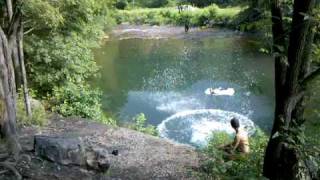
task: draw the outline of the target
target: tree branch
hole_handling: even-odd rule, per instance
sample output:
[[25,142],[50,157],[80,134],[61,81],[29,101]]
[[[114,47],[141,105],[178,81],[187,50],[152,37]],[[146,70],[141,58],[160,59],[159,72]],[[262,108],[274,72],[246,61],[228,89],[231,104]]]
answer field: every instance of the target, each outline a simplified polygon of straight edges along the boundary
[[6,0],[6,8],[8,15],[9,23],[12,19],[13,13],[12,1],[10,0]]
[[23,35],[26,35],[32,32],[35,28],[31,28],[23,33],[25,34]]
[[320,67],[317,68],[317,69],[307,75],[303,80],[301,84],[303,85],[301,86],[305,86],[312,81],[317,77],[320,76]]

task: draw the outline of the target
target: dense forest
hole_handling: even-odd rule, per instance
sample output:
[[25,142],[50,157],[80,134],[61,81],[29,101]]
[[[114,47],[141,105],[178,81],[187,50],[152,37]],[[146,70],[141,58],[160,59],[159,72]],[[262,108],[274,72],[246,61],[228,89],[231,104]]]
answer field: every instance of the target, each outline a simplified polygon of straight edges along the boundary
[[[122,116],[118,116],[104,105],[105,101],[113,106],[109,95],[93,83],[94,79],[100,79],[106,70],[97,62],[95,53],[105,42],[110,40],[109,34],[119,26],[148,27],[179,27],[185,36],[202,30],[223,28],[241,35],[246,34],[258,37],[254,50],[262,56],[271,57],[273,73],[274,97],[268,97],[274,104],[272,114],[270,131],[257,127],[255,133],[250,138],[250,155],[227,159],[218,146],[232,140],[229,135],[219,131],[213,132],[206,146],[191,150],[207,158],[200,158],[196,168],[192,168],[189,179],[259,179],[263,177],[270,179],[320,179],[320,141],[317,137],[320,129],[320,22],[320,1],[316,0],[248,0],[244,1],[236,0],[58,0],[0,0],[0,133],[2,138],[0,152],[0,179],[39,179],[43,178],[54,179],[53,176],[44,176],[39,173],[30,173],[37,168],[30,165],[35,162],[33,158],[45,159],[64,166],[70,156],[64,154],[67,160],[59,162],[42,154],[47,151],[26,150],[23,140],[24,136],[31,137],[35,144],[43,137],[37,139],[37,132],[31,136],[25,133],[32,128],[40,132],[55,132],[57,137],[64,125],[55,125],[57,119],[79,118],[87,123],[97,123],[101,126],[114,128],[123,127],[161,138],[160,133],[154,124],[148,124],[148,117],[142,112],[131,118],[132,122],[128,124],[121,121]],[[89,179],[95,179],[105,166],[97,157],[90,162],[88,154],[85,161],[78,166],[91,172]],[[113,177],[111,170],[106,170],[102,172],[104,178]],[[166,179],[180,179],[186,176],[162,176]],[[126,51],[119,49],[119,56],[124,59]],[[121,145],[110,153],[117,156]],[[26,159],[30,163],[27,169],[22,163]],[[72,162],[78,155],[72,155],[71,165],[78,164]],[[72,173],[66,173],[70,179],[75,179]],[[129,79],[135,74],[129,74],[122,77]],[[150,69],[149,75],[153,72],[152,66],[144,66]],[[60,173],[55,179],[65,179]],[[113,42],[121,44],[127,42],[118,40]],[[150,49],[146,48],[142,50],[146,54]],[[128,173],[128,178],[133,172],[123,170]],[[104,53],[108,56],[117,56],[113,54]],[[140,177],[132,175],[133,180]],[[108,71],[116,70],[112,66]],[[161,77],[156,82],[161,84]],[[198,68],[199,73],[205,69]],[[48,144],[47,148],[54,153]],[[258,88],[252,84],[251,88]],[[138,163],[135,168],[140,169]],[[149,178],[159,176],[145,176]],[[81,125],[74,123],[75,127]]]

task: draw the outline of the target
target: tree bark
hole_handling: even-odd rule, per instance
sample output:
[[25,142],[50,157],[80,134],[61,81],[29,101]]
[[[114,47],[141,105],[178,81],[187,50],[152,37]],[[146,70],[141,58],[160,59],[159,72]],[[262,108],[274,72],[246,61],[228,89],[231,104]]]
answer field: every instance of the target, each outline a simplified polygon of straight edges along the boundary
[[23,26],[21,18],[19,23],[20,25],[19,27],[17,39],[19,60],[19,65],[20,63],[22,81],[24,98],[26,112],[27,116],[31,117],[32,115],[30,100],[29,96],[27,78],[25,66],[24,60],[23,43],[23,34],[24,34],[23,30]]
[[[274,124],[269,142],[266,151],[264,163],[264,176],[271,179],[296,179],[298,174],[297,168],[300,160],[299,149],[293,148],[292,143],[288,138],[291,136],[298,136],[299,132],[293,135],[290,131],[303,123],[304,99],[304,89],[302,88],[300,78],[304,76],[302,73],[306,73],[310,56],[308,54],[306,39],[312,39],[313,38],[308,36],[311,18],[308,17],[314,5],[315,0],[294,0],[294,7],[293,18],[289,42],[288,53],[288,66],[284,67],[276,57],[275,67],[276,83],[275,89],[276,93],[276,103]],[[272,14],[274,43],[277,47],[279,44],[277,37],[281,36],[281,27],[283,26],[281,13],[281,9],[277,0],[273,0],[271,10]],[[296,144],[300,142],[292,142]]]
[[[285,55],[286,51],[285,30],[284,29],[282,13],[280,0],[275,0],[271,2],[272,21],[273,43],[273,52],[275,56],[275,89],[277,90],[276,97],[276,101],[275,114],[279,114],[281,111],[281,105],[284,100],[284,92],[285,94],[284,88],[286,76],[288,65],[287,59]],[[280,125],[281,125],[281,121],[276,121],[272,130],[272,133],[275,133]]]
[[11,22],[13,16],[13,12],[12,1],[10,0],[6,0],[6,8],[8,16],[8,21]]
[[[275,118],[271,134],[275,134],[278,130],[283,124],[282,117],[278,115],[281,114],[282,104],[284,101],[284,97],[285,91],[284,87],[286,75],[287,67],[285,52],[286,47],[285,44],[285,33],[283,25],[281,4],[279,0],[273,0],[271,3],[272,22],[273,44],[273,52],[275,56],[275,91],[276,89],[275,98]],[[269,177],[273,176],[274,170],[274,164],[280,156],[278,151],[274,150],[279,149],[278,145],[280,142],[280,138],[274,139],[273,140],[270,138],[266,151],[266,157],[264,160],[264,166],[263,173],[264,171],[264,176]],[[280,118],[277,121],[276,118]]]
[[16,127],[16,117],[15,90],[14,83],[15,83],[11,57],[10,56],[10,52],[7,40],[4,32],[0,26],[0,81],[1,85],[0,94],[0,106],[1,114],[0,116],[1,134],[6,140],[11,153],[17,156],[21,149],[20,145],[18,141]]
[[[21,149],[20,145],[18,141],[16,126],[16,92],[15,73],[13,59],[14,57],[12,53],[14,48],[18,48],[14,42],[17,42],[17,37],[18,19],[13,13],[13,9],[15,12],[19,12],[19,9],[14,8],[11,0],[6,0],[6,12],[8,13],[3,15],[6,22],[0,26],[0,112],[0,134],[6,141],[8,145],[8,149],[10,153],[14,155],[16,159]],[[15,1],[15,5],[16,7],[19,1]]]

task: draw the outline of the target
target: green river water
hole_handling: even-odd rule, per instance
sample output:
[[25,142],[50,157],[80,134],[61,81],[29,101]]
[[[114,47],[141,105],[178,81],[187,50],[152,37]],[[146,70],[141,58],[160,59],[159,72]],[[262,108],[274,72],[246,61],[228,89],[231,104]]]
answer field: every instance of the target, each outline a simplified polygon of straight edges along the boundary
[[[103,108],[105,112],[114,114],[124,123],[130,123],[135,115],[139,113],[144,113],[148,119],[148,123],[157,126],[161,136],[181,143],[196,144],[204,144],[207,137],[212,131],[220,130],[232,133],[229,123],[230,117],[238,117],[251,134],[257,126],[266,131],[270,130],[272,124],[274,103],[273,61],[271,56],[260,53],[257,38],[249,35],[243,35],[227,29],[218,29],[204,30],[194,29],[188,33],[183,33],[183,28],[167,27],[135,27],[129,26],[116,29],[100,49],[95,50],[95,57],[97,62],[101,67],[101,77],[96,79],[95,85],[103,91]],[[204,92],[209,88],[233,89],[234,94],[224,95],[209,95]]]

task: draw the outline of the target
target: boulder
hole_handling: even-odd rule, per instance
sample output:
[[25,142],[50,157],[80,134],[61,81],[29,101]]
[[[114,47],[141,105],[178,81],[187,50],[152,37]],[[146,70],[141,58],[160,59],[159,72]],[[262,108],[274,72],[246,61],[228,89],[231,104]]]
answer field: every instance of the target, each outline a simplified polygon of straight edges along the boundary
[[108,157],[110,153],[106,150],[96,147],[94,148],[83,143],[82,139],[78,137],[77,138],[69,137],[55,137],[39,135],[36,135],[34,139],[34,144],[35,154],[38,156],[59,164],[64,165],[74,165],[84,167],[95,170],[101,172],[106,172],[110,166],[109,162]]
[[83,144],[80,138],[57,137],[51,137],[47,136],[37,135],[34,139],[34,145],[35,153],[36,155],[51,161],[64,165],[76,165],[81,166],[85,165],[86,160],[84,150]]

